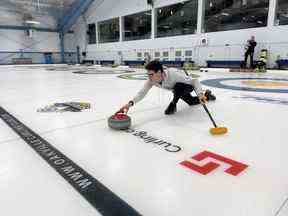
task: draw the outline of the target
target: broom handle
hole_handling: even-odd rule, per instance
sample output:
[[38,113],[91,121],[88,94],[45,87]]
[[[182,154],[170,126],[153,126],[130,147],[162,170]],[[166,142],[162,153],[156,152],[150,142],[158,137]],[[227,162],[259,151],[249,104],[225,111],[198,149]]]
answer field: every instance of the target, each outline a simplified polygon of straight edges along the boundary
[[218,127],[217,126],[209,111],[206,105],[207,104],[202,104],[202,105],[204,108],[209,117],[212,122],[214,126],[214,127]]
[[[206,104],[201,103],[209,117],[212,122],[215,128],[216,126],[217,128],[217,126],[208,109],[206,105]],[[183,68],[184,71],[187,76],[189,76],[189,75],[185,68]],[[196,93],[198,97],[199,97],[197,93]]]

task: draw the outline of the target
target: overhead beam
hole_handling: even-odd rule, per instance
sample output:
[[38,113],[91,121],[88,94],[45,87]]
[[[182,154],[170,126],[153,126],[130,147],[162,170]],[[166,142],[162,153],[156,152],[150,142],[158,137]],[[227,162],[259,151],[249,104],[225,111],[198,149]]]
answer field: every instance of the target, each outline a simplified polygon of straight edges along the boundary
[[22,26],[6,25],[0,25],[0,29],[7,30],[27,30],[31,29],[44,32],[58,32],[58,30],[56,29],[46,28],[40,27]]
[[80,1],[75,1],[75,2],[71,7],[71,8],[67,14],[65,15],[64,15],[63,19],[59,22],[58,27],[58,31],[63,33],[64,34],[68,32],[72,26],[72,25],[76,23],[77,19],[89,8],[90,4],[94,2],[94,0],[78,0]]

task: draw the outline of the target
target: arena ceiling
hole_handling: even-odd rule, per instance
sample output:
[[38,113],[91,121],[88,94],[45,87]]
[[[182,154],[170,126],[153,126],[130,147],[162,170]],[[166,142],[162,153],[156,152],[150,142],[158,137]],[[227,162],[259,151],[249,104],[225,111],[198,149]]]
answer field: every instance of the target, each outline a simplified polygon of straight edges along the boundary
[[42,25],[52,27],[56,27],[58,22],[67,12],[74,2],[79,0],[0,0],[0,25],[15,25],[20,24],[28,20],[32,20],[39,21]]

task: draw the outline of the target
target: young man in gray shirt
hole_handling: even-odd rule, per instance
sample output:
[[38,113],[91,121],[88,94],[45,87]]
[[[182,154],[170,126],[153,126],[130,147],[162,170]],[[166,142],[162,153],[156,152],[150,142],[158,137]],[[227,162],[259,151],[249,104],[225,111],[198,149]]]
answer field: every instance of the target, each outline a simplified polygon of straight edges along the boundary
[[[166,115],[174,114],[177,110],[176,105],[180,98],[189,105],[196,105],[202,103],[204,103],[208,100],[216,100],[216,97],[212,94],[210,90],[203,91],[200,83],[197,78],[193,78],[172,68],[164,70],[162,64],[158,61],[153,61],[146,65],[147,74],[149,78],[145,83],[142,89],[136,94],[134,98],[121,108],[118,112],[122,112],[127,113],[130,107],[134,105],[138,102],[143,99],[150,89],[154,86],[170,90],[173,92],[173,99],[165,111]],[[190,93],[194,90],[197,96],[193,97]]]

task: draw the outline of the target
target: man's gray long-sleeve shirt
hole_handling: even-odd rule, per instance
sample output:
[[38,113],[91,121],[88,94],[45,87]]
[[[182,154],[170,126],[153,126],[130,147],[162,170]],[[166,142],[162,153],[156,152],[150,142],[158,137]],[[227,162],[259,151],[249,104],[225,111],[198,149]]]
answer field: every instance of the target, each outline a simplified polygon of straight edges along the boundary
[[153,82],[149,80],[146,81],[143,87],[135,96],[132,100],[135,104],[141,100],[143,99],[150,89],[154,86],[165,89],[170,90],[172,90],[176,83],[183,83],[192,85],[197,95],[198,95],[202,92],[202,88],[200,83],[198,79],[186,75],[185,73],[174,68],[170,68],[165,70],[164,69],[163,79],[161,83],[161,84]]

